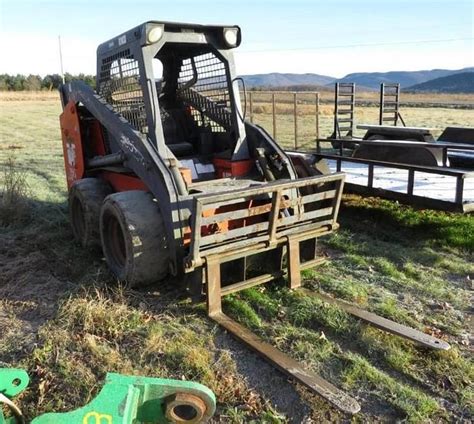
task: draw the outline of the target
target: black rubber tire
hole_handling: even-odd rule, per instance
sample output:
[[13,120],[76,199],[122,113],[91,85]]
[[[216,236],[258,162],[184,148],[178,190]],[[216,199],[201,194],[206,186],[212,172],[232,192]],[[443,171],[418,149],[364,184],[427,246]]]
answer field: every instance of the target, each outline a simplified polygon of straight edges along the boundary
[[108,183],[98,178],[85,178],[74,182],[69,191],[69,197],[68,201],[69,207],[69,217],[75,239],[85,248],[96,247],[101,247],[100,237],[99,224],[100,212],[103,201],[108,195],[112,193],[112,189]]
[[366,139],[368,140],[387,140],[388,138],[389,137],[382,135],[375,134],[371,135],[371,136]]
[[150,194],[143,191],[128,191],[109,195],[105,200],[101,209],[100,224],[100,229],[102,248],[105,258],[112,272],[119,280],[127,282],[131,287],[140,287],[163,279],[169,274],[169,248],[166,236],[164,222],[157,203]]

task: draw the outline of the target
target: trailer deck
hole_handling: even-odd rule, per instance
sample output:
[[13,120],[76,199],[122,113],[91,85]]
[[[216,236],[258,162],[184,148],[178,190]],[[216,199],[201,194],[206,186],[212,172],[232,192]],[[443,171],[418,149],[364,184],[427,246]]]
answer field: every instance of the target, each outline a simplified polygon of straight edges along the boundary
[[470,170],[441,167],[432,167],[393,163],[355,158],[321,153],[317,157],[326,159],[332,172],[346,172],[346,190],[353,193],[378,196],[400,201],[406,203],[414,204],[418,206],[465,213],[474,212],[474,171]]

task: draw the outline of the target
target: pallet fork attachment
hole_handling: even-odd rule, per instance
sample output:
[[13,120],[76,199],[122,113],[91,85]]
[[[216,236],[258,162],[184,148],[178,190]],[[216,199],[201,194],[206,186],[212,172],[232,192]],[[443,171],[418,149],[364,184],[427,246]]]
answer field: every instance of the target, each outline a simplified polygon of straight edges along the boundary
[[[288,182],[276,182],[261,187],[210,195],[197,196],[195,200],[190,255],[186,261],[189,270],[202,266],[206,283],[207,311],[209,317],[272,364],[278,369],[325,399],[345,413],[354,414],[360,410],[360,405],[356,400],[318,375],[306,369],[297,361],[264,341],[258,336],[225,314],[222,309],[222,296],[267,282],[284,275],[283,270],[262,275],[227,285],[221,283],[221,265],[236,259],[281,247],[286,253],[288,268],[288,281],[290,289],[300,290],[304,295],[316,297],[328,303],[335,304],[353,316],[380,329],[416,342],[425,347],[444,350],[450,349],[447,343],[416,330],[376,315],[343,301],[301,287],[301,271],[324,262],[324,258],[317,257],[301,262],[300,243],[329,233],[338,226],[336,222],[344,178],[340,173],[329,176],[305,178]],[[230,217],[245,219],[266,213],[269,220],[244,227],[231,230],[224,234],[202,236],[201,227],[210,223],[218,223]],[[266,205],[233,210],[215,214],[211,217],[202,216],[207,209],[216,209],[228,201],[236,205],[245,205],[244,200],[268,195]],[[294,198],[282,195],[293,190],[300,194]],[[283,213],[290,208],[301,208],[292,215]]]
[[[278,369],[290,377],[309,388],[314,393],[321,396],[343,412],[351,414],[355,414],[360,411],[360,404],[353,398],[341,390],[312,371],[305,369],[303,365],[281,351],[269,344],[261,340],[261,338],[251,331],[238,323],[226,315],[222,310],[221,299],[222,301],[222,291],[220,273],[220,262],[216,259],[206,262],[207,284],[207,304],[208,316],[257,353],[271,363]],[[288,248],[289,246],[293,243],[288,243]]]
[[347,302],[322,293],[315,292],[302,287],[301,292],[305,295],[318,298],[324,302],[336,305],[346,312],[366,323],[386,332],[399,336],[427,348],[438,350],[450,350],[450,345],[446,342],[434,337],[420,331],[385,318],[357,307]]

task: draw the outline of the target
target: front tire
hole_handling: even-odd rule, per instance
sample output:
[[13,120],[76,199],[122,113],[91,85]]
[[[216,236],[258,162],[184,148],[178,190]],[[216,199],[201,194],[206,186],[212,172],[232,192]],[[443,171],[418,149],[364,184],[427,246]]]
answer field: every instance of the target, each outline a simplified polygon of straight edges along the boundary
[[169,248],[166,236],[164,222],[157,204],[151,195],[142,191],[128,191],[109,195],[105,200],[101,209],[100,230],[102,247],[105,258],[113,274],[121,281],[125,281],[132,287],[143,286],[163,279],[169,274]]

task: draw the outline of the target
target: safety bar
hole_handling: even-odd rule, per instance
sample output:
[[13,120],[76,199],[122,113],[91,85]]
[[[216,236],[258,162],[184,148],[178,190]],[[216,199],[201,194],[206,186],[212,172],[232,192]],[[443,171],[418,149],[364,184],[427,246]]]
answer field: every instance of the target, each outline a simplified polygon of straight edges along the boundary
[[203,257],[241,249],[259,243],[269,246],[278,244],[289,237],[325,226],[332,228],[336,226],[337,216],[345,178],[343,172],[329,175],[315,176],[283,182],[277,181],[244,189],[232,190],[216,194],[204,194],[195,196],[191,226],[191,242],[189,255],[185,260],[185,268],[188,273],[203,263]]

